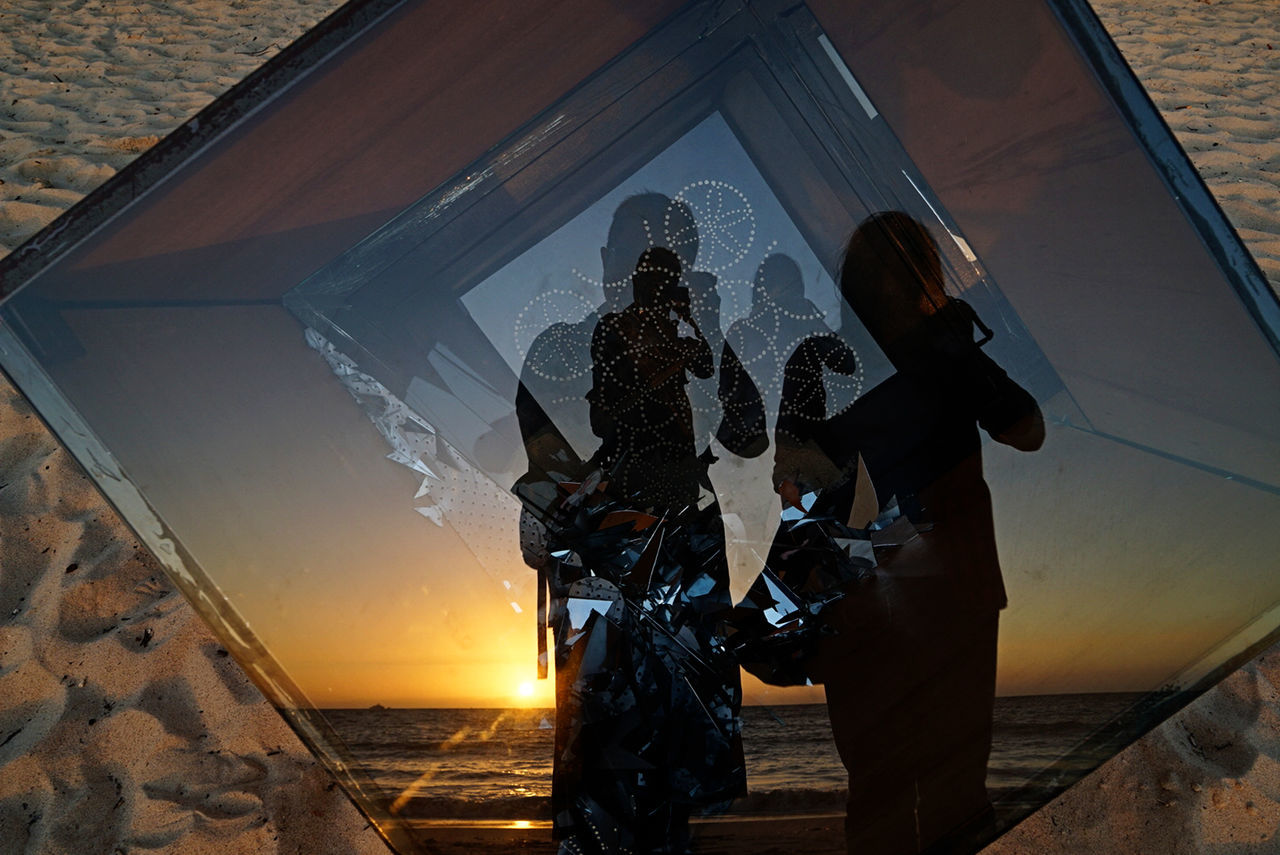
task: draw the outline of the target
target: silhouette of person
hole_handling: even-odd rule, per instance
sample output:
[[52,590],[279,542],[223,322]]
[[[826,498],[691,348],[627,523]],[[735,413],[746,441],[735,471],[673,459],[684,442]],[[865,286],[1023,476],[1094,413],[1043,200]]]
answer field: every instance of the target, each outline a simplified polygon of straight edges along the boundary
[[[518,487],[529,518],[521,522],[526,558],[540,568],[551,595],[548,622],[554,630],[557,691],[556,741],[553,780],[553,830],[564,852],[684,852],[690,813],[728,802],[746,787],[738,719],[741,697],[737,666],[724,651],[720,616],[730,607],[723,527],[708,475],[704,439],[696,428],[688,391],[691,379],[714,377],[713,351],[694,316],[680,254],[663,246],[637,251],[630,282],[633,301],[604,306],[591,334],[588,356],[590,387],[584,392],[589,428],[600,444],[587,461],[577,460],[530,389],[521,389],[521,423],[530,460],[530,473]],[[622,203],[604,253],[607,285],[611,261],[630,234],[652,239],[655,219],[669,228],[685,209],[654,193]],[[680,233],[689,258],[697,252],[692,217]],[[764,447],[748,428],[723,429],[761,452]],[[758,403],[724,410],[759,415],[758,433],[763,435],[762,410]],[[530,546],[527,528],[537,526],[543,543]]]
[[[595,331],[591,345],[593,384],[589,394],[592,432],[603,440],[595,459],[608,472],[616,494],[640,507],[681,508],[697,501],[701,485],[692,407],[686,390],[690,375],[706,380],[714,375],[713,351],[691,315],[689,291],[680,286],[681,268],[678,256],[668,248],[647,249],[638,261],[633,280],[635,302],[621,311],[603,316]],[[680,325],[686,326],[693,334],[680,335]]]
[[684,206],[674,206],[670,197],[656,193],[643,193],[626,198],[614,212],[605,244],[601,250],[603,304],[580,320],[554,323],[534,337],[524,360],[517,395],[517,416],[530,460],[530,474],[523,479],[525,490],[543,490],[537,495],[540,506],[552,500],[545,488],[556,481],[580,476],[584,459],[589,456],[595,440],[588,431],[586,395],[592,384],[590,342],[601,316],[621,310],[631,302],[631,278],[637,258],[655,242],[672,243],[667,236],[673,230],[679,233],[678,249],[691,257],[697,253],[697,234],[691,213]]
[[751,376],[763,399],[767,418],[776,419],[780,401],[784,367],[797,346],[810,337],[833,334],[822,319],[823,312],[805,296],[803,280],[799,266],[790,256],[776,252],[766,257],[757,268],[752,287],[752,305],[749,313],[732,324],[725,336],[731,352],[736,355],[743,369]]
[[989,834],[995,816],[985,788],[995,688],[998,615],[1007,603],[997,556],[990,493],[982,475],[980,428],[997,441],[1023,451],[1038,450],[1044,439],[1043,419],[1034,399],[983,353],[974,339],[976,317],[965,303],[946,296],[939,252],[927,229],[903,212],[884,212],[864,220],[847,245],[840,283],[843,296],[896,371],[835,417],[823,418],[811,371],[789,364],[783,386],[775,470],[784,497],[820,488],[857,465],[866,465],[861,492],[874,485],[873,523],[849,509],[853,526],[870,529],[878,563],[872,583],[854,589],[826,615],[837,633],[822,642],[809,665],[810,676],[825,683],[834,740],[850,776],[846,833],[849,853],[969,852]]

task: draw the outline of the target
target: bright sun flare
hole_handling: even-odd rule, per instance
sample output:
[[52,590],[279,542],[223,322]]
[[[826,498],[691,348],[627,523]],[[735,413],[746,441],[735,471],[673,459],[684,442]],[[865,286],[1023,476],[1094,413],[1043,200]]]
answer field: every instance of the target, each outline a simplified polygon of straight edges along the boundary
[[532,682],[528,682],[526,681],[519,684],[517,691],[518,696],[522,698],[531,698],[534,694],[534,686]]

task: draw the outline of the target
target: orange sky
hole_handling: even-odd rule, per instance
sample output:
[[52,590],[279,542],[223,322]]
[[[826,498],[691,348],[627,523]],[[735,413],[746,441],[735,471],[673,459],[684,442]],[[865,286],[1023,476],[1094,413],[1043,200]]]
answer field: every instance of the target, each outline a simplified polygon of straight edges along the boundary
[[[413,509],[421,477],[387,458],[388,444],[317,355],[299,341],[298,323],[279,309],[152,310],[135,318],[129,311],[68,313],[68,320],[91,353],[108,354],[120,340],[136,344],[136,361],[95,360],[79,375],[67,367],[61,379],[98,410],[94,426],[165,521],[316,705],[499,706],[509,704],[519,684],[534,678],[533,575],[518,558],[514,512],[489,538],[509,556],[485,570],[449,527],[436,527]],[[1280,600],[1275,556],[1280,554],[1280,495],[1092,434],[1051,423],[1043,450],[1025,455],[991,443],[984,454],[1010,608],[1002,616],[999,687],[1003,693],[1145,690],[1160,687]],[[139,423],[130,403],[162,390],[166,416]],[[751,690],[748,701],[781,702],[778,694]],[[219,353],[218,360],[193,361],[183,354],[200,350]],[[1045,401],[1046,414],[1061,410],[1060,401]],[[1158,424],[1147,433],[1158,448]]]
[[[987,473],[993,489],[1001,553],[1011,604],[1002,617],[999,689],[1004,694],[1147,690],[1161,687],[1280,599],[1280,580],[1273,571],[1280,535],[1268,521],[1280,518],[1280,498],[1071,430],[1051,427],[1044,451],[1025,456],[997,447],[987,450]],[[503,584],[480,569],[457,541],[402,507],[410,532],[424,539],[413,567],[374,566],[363,571],[364,583],[329,586],[321,569],[278,576],[229,592],[287,670],[318,706],[502,706],[529,702],[516,696],[521,684],[536,679],[532,571],[513,568],[518,614]],[[820,689],[771,689],[746,680],[747,703],[821,701]],[[1196,521],[1217,512],[1212,542],[1190,534]],[[538,683],[534,702],[551,705],[550,683]],[[1108,474],[1118,471],[1126,475],[1100,490]]]

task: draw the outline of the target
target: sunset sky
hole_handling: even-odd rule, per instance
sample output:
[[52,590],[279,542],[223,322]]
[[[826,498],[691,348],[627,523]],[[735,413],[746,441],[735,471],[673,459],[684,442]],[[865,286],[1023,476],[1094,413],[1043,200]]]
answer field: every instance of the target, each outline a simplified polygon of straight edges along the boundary
[[[752,129],[753,154],[729,120],[730,98],[587,206],[566,214],[568,231],[509,239],[528,255],[487,246],[475,253],[521,262],[460,296],[429,265],[414,266],[415,244],[388,291],[410,297],[368,300],[382,315],[354,318],[372,330],[363,345],[390,361],[376,335],[404,327],[423,342],[442,305],[465,316],[488,339],[475,355],[425,346],[395,366],[417,382],[396,391],[421,407],[469,466],[442,466],[424,498],[423,475],[386,457],[393,449],[277,299],[313,273],[315,259],[333,260],[329,234],[369,235],[415,198],[406,186],[384,196],[358,194],[331,177],[332,142],[363,168],[351,175],[413,174],[404,151],[451,174],[392,109],[377,127],[349,127],[352,136],[312,134],[310,159],[279,156],[300,142],[293,122],[370,122],[362,80],[321,73],[210,148],[207,158],[46,273],[11,305],[29,313],[49,352],[34,373],[48,372],[68,423],[82,426],[93,450],[110,456],[228,603],[317,706],[504,706],[549,701],[548,682],[520,691],[535,678],[533,573],[519,561],[516,507],[508,487],[525,462],[510,438],[521,313],[542,295],[566,296],[565,312],[597,304],[600,252],[617,199],[640,189],[672,194],[714,180],[740,190],[756,228],[736,265],[716,265],[725,326],[746,311],[755,266],[774,251],[795,257],[805,277],[805,293],[838,325],[830,234],[849,234],[860,212],[827,222],[833,165],[808,161],[788,126]],[[995,60],[966,86],[929,63],[868,62],[895,54],[884,43],[846,56],[880,113],[853,108],[869,141],[897,139],[950,211],[997,289],[991,350],[1017,350],[1004,366],[1016,381],[1046,388],[1040,403],[1050,427],[1043,449],[1030,455],[989,443],[985,462],[1010,608],[1002,615],[999,690],[1007,694],[1145,690],[1193,679],[1234,650],[1221,645],[1280,602],[1280,422],[1276,356],[1108,98],[1092,81],[1081,82],[1079,56],[1049,21],[1036,36],[1042,49],[1028,52],[1012,86]],[[768,456],[738,468],[727,456],[712,474],[725,511],[739,515],[747,542],[734,544],[731,566],[739,595],[768,549],[775,501]],[[1018,148],[988,162],[979,139],[1016,111]],[[521,175],[495,194],[528,203],[560,176]],[[450,171],[494,143],[489,126],[448,152]],[[776,703],[819,698],[817,692],[748,687],[748,701]],[[864,206],[935,204],[918,189]],[[929,223],[945,254],[961,254],[940,215]],[[916,102],[955,111],[959,150],[951,126]],[[721,208],[703,212],[701,229],[728,223]],[[638,154],[606,148],[593,154],[638,164]],[[420,46],[397,31],[408,57]],[[825,221],[826,238],[801,221]],[[439,125],[425,105],[423,128]],[[570,85],[548,82],[547,98]]]
[[[1169,682],[1280,598],[1271,565],[1280,543],[1265,521],[1278,511],[1276,497],[1066,428],[1053,427],[1043,451],[1029,456],[989,446],[986,462],[995,497],[999,541],[1011,605],[1002,618],[999,690],[1006,694],[1155,689]],[[413,512],[405,500],[398,520],[384,520],[382,526],[423,542],[417,562],[404,565],[388,554],[381,565],[351,572],[318,566],[244,581],[228,592],[291,675],[320,706],[446,706],[551,704],[550,682],[537,683],[533,699],[520,697],[521,685],[536,681],[532,573],[521,565],[511,568],[518,614],[504,585],[479,568],[464,548]],[[822,700],[818,689],[772,689],[746,680],[749,704]],[[1223,510],[1212,544],[1188,539],[1199,518]],[[1126,476],[1103,491],[1097,486],[1120,466]],[[379,538],[366,530],[359,538],[375,555]]]
[[[59,382],[154,508],[309,699],[319,706],[497,706],[551,702],[549,683],[536,683],[533,697],[520,696],[521,685],[535,681],[534,574],[520,561],[510,478],[525,464],[520,446],[472,448],[447,409],[434,418],[465,457],[490,461],[469,471],[443,466],[429,495],[444,509],[439,526],[423,515],[422,474],[386,458],[393,449],[319,354],[305,343],[299,322],[281,307],[250,305],[207,308],[72,308],[62,316],[91,357],[56,366]],[[1050,426],[1043,450],[1025,455],[991,442],[984,453],[1010,607],[1002,616],[999,691],[1012,694],[1155,689],[1200,661],[1196,674],[1235,651],[1216,647],[1279,602],[1280,492],[1272,485],[1277,442],[1249,424],[1260,415],[1206,414],[1157,388],[1148,398],[1064,366],[1058,368],[1066,389],[1040,402]],[[735,592],[745,592],[771,537],[776,498],[770,484],[771,454],[741,466],[726,453],[712,474],[726,511],[739,514],[751,542],[732,549]],[[1188,345],[1227,363],[1259,342],[1207,326]],[[770,690],[747,681],[748,703],[820,700],[820,690]],[[1237,375],[1221,374],[1223,393],[1256,400],[1255,391]],[[598,259],[599,221],[579,250]],[[150,399],[159,403],[142,419],[131,402]],[[1016,380],[1027,366],[1005,365]],[[1257,399],[1260,414],[1275,403]]]

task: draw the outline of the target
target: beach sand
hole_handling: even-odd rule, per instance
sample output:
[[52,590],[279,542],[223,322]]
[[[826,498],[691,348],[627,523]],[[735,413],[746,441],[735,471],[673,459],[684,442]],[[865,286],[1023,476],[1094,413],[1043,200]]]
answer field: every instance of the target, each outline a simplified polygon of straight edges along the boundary
[[145,851],[175,853],[282,852],[345,855],[386,852],[386,848],[340,789],[253,685],[84,474],[7,382],[0,385],[0,852],[88,854]]
[[[155,563],[12,388],[0,386],[0,850],[14,853],[206,852],[373,853],[387,849],[163,576]],[[7,0],[0,13],[0,252],[11,250],[337,5],[299,0]],[[1280,851],[1274,838],[1280,814],[1280,651],[1273,648],[990,847],[989,853],[1244,853]],[[1168,0],[1145,3],[1099,0],[1098,12],[1272,283],[1280,291],[1280,20],[1274,0]],[[698,835],[704,852],[839,852],[839,818],[702,823]],[[450,826],[426,831],[439,852],[552,852],[545,829],[493,829]]]
[[5,0],[0,7],[0,253],[6,254],[275,54],[341,4],[330,0],[153,0],[135,3],[118,0]]
[[1266,275],[1273,289],[1280,294],[1280,143],[1280,8],[1267,0],[1246,3],[1241,0],[1099,0],[1093,3],[1096,12],[1227,216]]
[[1124,751],[984,850],[987,855],[1074,855],[1078,853],[1149,853],[1153,855],[1242,855],[1280,851],[1280,647],[1271,648]]

